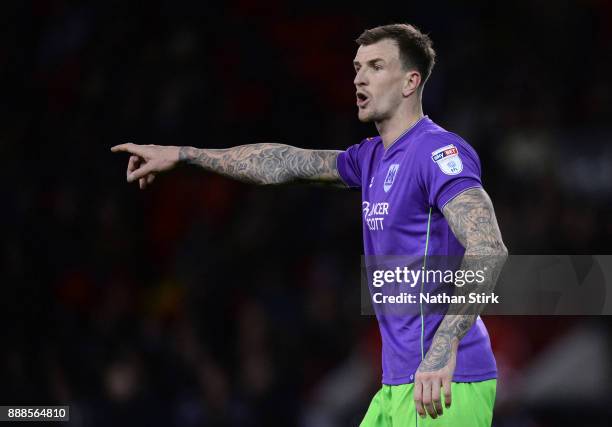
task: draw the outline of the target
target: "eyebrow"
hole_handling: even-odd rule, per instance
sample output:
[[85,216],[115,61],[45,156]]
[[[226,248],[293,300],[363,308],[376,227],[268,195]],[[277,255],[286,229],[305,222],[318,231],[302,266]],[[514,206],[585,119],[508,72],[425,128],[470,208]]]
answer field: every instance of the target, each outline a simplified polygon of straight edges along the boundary
[[[384,59],[380,58],[376,58],[366,61],[366,64],[372,65],[380,61],[385,62]],[[353,63],[354,66],[360,65],[362,64],[358,61],[354,60]]]

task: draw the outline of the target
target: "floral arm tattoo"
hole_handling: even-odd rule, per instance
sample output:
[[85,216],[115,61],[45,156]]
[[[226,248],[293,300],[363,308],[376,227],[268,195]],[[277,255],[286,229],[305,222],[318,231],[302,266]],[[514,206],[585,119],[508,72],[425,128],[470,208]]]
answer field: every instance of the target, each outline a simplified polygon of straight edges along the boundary
[[333,185],[345,187],[337,171],[336,160],[340,151],[332,150],[306,150],[282,144],[266,143],[245,145],[224,149],[199,149],[191,147],[181,147],[179,153],[179,161],[201,167],[209,171],[218,173],[244,182],[265,185],[284,184],[298,182],[307,182]]

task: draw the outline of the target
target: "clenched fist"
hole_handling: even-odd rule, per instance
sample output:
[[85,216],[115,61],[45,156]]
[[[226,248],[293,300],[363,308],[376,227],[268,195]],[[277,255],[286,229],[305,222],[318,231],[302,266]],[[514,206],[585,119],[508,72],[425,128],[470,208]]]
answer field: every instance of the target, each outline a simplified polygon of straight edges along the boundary
[[126,152],[131,154],[129,159],[126,173],[128,182],[133,182],[138,180],[140,189],[144,189],[153,182],[157,173],[170,170],[175,167],[179,160],[179,153],[180,147],[173,146],[139,145],[131,143],[127,143],[114,146],[111,149],[112,152]]

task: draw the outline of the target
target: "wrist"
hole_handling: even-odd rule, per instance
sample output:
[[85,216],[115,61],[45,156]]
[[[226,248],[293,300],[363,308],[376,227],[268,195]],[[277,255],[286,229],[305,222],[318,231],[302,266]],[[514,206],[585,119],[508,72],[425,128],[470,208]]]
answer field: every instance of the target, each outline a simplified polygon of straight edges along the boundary
[[176,148],[178,148],[176,161],[180,164],[191,163],[197,156],[198,149],[193,147],[187,146],[181,146]]

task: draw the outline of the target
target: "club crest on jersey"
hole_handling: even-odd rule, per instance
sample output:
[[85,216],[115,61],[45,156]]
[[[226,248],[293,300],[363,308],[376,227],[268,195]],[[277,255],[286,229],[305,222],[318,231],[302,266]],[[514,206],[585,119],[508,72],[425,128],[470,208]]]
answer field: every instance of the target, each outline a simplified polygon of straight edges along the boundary
[[432,152],[432,160],[439,166],[443,173],[450,175],[455,175],[460,173],[463,169],[463,165],[457,149],[453,144],[451,144]]
[[383,186],[385,193],[389,191],[394,182],[396,175],[400,165],[398,164],[391,164],[388,170]]

